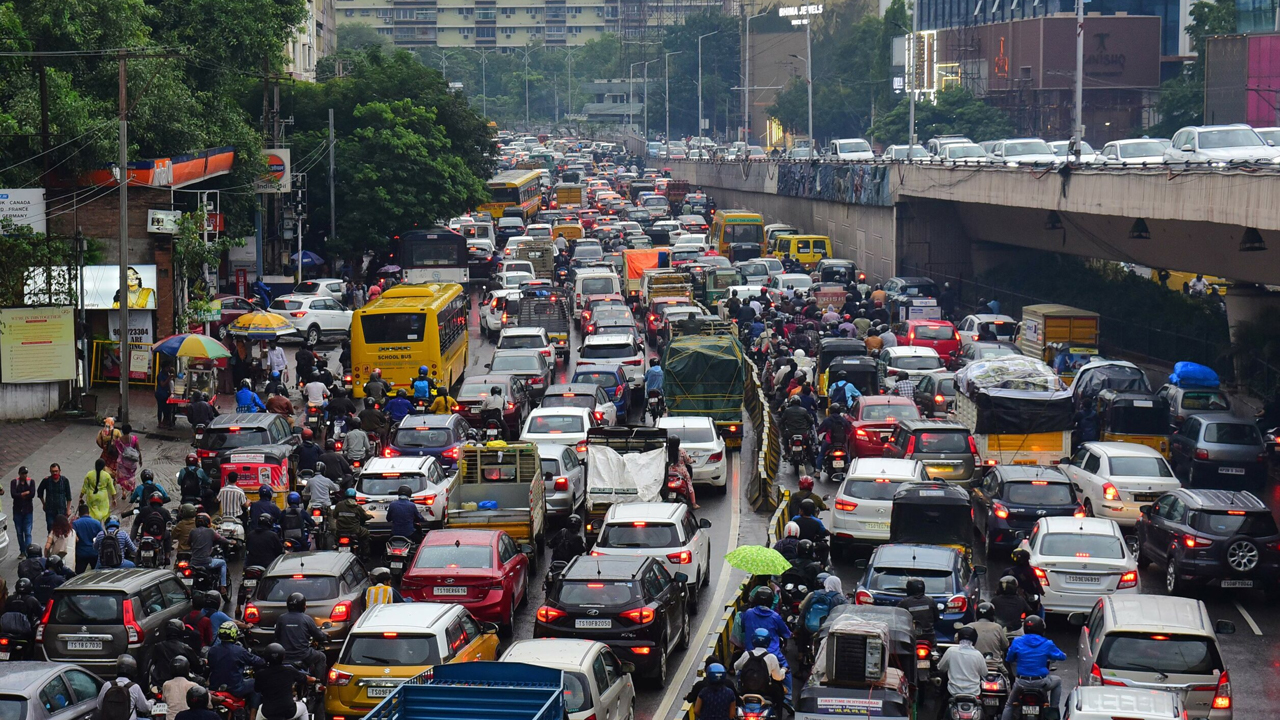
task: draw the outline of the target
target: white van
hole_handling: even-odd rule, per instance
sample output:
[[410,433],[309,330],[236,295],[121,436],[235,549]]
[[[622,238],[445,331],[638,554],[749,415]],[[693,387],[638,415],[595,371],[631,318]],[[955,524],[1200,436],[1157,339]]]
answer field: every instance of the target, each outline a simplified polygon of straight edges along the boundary
[[869,161],[875,159],[875,154],[867,140],[860,138],[850,138],[831,141],[828,147],[827,156],[832,159],[847,161]]
[[621,283],[618,277],[607,268],[581,267],[575,274],[572,301],[575,320],[581,317],[583,308],[583,303],[590,295],[622,294]]

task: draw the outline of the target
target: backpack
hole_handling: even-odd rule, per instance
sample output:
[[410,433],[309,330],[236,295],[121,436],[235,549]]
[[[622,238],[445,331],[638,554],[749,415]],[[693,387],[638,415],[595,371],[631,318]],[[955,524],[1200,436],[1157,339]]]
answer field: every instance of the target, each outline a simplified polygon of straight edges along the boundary
[[134,708],[131,692],[134,683],[130,682],[123,686],[113,681],[103,696],[94,720],[130,720],[135,717]]
[[11,636],[24,638],[33,636],[33,629],[30,620],[26,614],[18,611],[10,611],[0,614],[0,633]]
[[834,385],[829,393],[831,402],[841,402],[846,408],[850,406],[854,398],[849,390],[852,386],[846,381],[840,381]]
[[738,672],[739,691],[743,693],[766,693],[769,689],[771,678],[769,669],[763,653],[758,655],[753,652],[748,653],[748,657],[743,666]]
[[141,456],[140,452],[135,445],[131,444],[125,446],[120,452],[120,458],[132,464],[138,464],[141,460]]
[[816,633],[820,631],[822,624],[830,613],[833,606],[833,599],[829,591],[818,591],[814,595],[804,618],[805,629],[810,633]]
[[123,559],[123,555],[120,540],[118,535],[118,531],[107,531],[99,545],[98,558],[98,563],[99,567],[108,568],[118,568],[122,565]]

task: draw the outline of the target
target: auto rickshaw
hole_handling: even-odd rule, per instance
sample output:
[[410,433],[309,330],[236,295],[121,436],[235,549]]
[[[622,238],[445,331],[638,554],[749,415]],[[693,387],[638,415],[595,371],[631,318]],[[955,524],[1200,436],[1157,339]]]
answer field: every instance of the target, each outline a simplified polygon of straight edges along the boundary
[[856,265],[852,260],[837,258],[824,258],[810,275],[815,283],[834,283],[846,285],[853,279],[865,279],[865,273],[858,272]]
[[241,447],[230,453],[220,465],[221,483],[230,484],[229,476],[233,471],[238,475],[235,484],[251,499],[255,499],[260,488],[266,486],[272,489],[274,503],[283,510],[287,503],[287,496],[291,488],[291,476],[294,472],[291,455],[293,449],[290,445],[274,444]]
[[802,669],[811,676],[803,688],[797,688],[795,708],[798,716],[806,717],[830,714],[905,720],[917,717],[921,678],[917,668],[915,629],[911,614],[904,608],[846,604],[832,610],[814,639],[817,650],[812,666]]
[[761,248],[759,243],[751,242],[747,243],[732,243],[727,246],[727,255],[731,262],[736,263],[742,261],[759,258],[761,255]]
[[817,358],[818,394],[820,398],[825,398],[828,384],[827,369],[837,358],[867,355],[865,342],[857,338],[826,337],[819,340]]
[[828,283],[816,283],[809,288],[809,296],[816,300],[819,308],[824,311],[829,305],[838,310],[842,308],[849,293],[844,285],[836,283],[826,282]]
[[686,276],[692,289],[693,300],[701,304],[707,305],[708,275],[713,266],[700,263],[692,262],[683,265],[678,268],[678,272]]
[[875,359],[865,355],[846,355],[837,357],[826,365],[826,371],[820,375],[820,397],[826,398],[827,387],[842,380],[849,382],[863,395],[879,395],[877,364]]
[[714,307],[720,298],[723,297],[728,288],[747,284],[745,278],[740,270],[734,267],[721,267],[711,266],[706,273],[706,285],[705,290],[706,300],[704,304],[709,307]]
[[906,483],[893,496],[890,524],[890,543],[913,543],[951,547],[963,552],[967,566],[972,567],[973,524],[970,497],[964,488],[946,482]]
[[1098,423],[1101,440],[1107,442],[1126,442],[1144,445],[1157,450],[1168,459],[1170,455],[1169,444],[1168,405],[1166,400],[1151,393],[1127,392],[1108,389],[1100,392],[1097,396]]
[[1099,348],[1088,346],[1079,346],[1061,342],[1047,344],[1044,351],[1044,360],[1046,364],[1050,365],[1063,381],[1069,383],[1075,376],[1078,370],[1100,354]]

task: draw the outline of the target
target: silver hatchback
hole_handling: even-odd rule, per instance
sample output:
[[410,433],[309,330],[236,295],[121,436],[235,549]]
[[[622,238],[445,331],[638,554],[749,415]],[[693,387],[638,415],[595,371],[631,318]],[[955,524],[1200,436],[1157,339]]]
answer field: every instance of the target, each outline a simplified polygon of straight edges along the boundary
[[1225,413],[1204,413],[1189,417],[1170,438],[1171,464],[1177,477],[1188,487],[1261,491],[1266,483],[1268,471],[1268,453],[1262,436],[1254,421]]

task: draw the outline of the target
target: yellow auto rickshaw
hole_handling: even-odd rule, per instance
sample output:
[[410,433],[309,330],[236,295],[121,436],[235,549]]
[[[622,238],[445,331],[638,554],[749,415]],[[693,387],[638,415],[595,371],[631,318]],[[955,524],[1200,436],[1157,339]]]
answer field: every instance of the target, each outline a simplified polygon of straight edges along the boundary
[[1126,442],[1144,445],[1157,450],[1168,459],[1170,455],[1169,443],[1168,406],[1166,400],[1151,393],[1137,392],[1126,392],[1107,389],[1100,392],[1096,398],[1100,439],[1106,442]]
[[819,341],[816,372],[818,377],[818,394],[820,398],[825,398],[828,385],[828,367],[839,358],[850,357],[867,356],[867,352],[865,342],[857,338],[827,337]]
[[911,543],[952,547],[963,553],[967,565],[972,567],[973,544],[973,525],[971,503],[967,490],[958,485],[945,482],[903,483],[894,495],[892,504],[889,543]]

